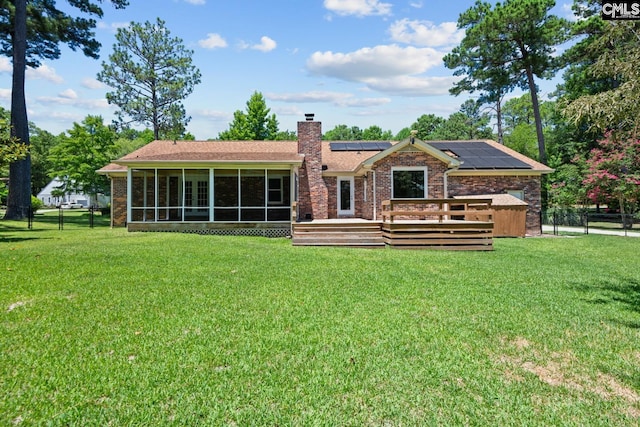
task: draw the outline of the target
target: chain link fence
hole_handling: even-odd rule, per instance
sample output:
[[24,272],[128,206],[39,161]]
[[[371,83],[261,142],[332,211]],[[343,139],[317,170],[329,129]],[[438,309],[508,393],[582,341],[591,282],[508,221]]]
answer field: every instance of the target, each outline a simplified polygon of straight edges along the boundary
[[575,227],[582,228],[587,235],[590,229],[621,230],[622,231],[640,231],[640,218],[636,215],[623,214],[619,213],[601,212],[586,209],[554,208],[542,212],[542,224],[553,226],[553,234],[558,234],[558,227]]

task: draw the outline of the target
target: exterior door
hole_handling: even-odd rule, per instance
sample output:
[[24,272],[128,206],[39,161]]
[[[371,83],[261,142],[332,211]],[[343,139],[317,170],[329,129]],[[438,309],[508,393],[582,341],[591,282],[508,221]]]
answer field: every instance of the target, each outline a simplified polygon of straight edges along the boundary
[[206,176],[187,176],[184,183],[184,202],[185,210],[184,212],[185,220],[196,221],[207,221],[209,218],[209,182]]
[[354,215],[355,212],[354,207],[354,177],[338,177],[337,184],[337,199],[338,207],[337,211],[339,216]]

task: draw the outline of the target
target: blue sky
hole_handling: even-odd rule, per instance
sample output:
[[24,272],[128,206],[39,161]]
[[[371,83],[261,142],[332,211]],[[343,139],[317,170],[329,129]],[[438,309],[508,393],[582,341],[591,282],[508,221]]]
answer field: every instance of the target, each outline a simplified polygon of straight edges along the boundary
[[[296,131],[296,122],[304,119],[304,113],[315,113],[325,132],[340,124],[365,128],[375,125],[395,133],[411,124],[422,114],[435,114],[446,118],[458,109],[468,96],[453,97],[447,93],[454,80],[452,72],[443,66],[442,57],[458,44],[463,36],[455,24],[460,13],[474,4],[472,0],[131,0],[128,9],[115,10],[105,1],[105,14],[96,27],[96,38],[102,45],[99,61],[64,48],[61,59],[44,62],[42,67],[28,71],[26,88],[29,119],[39,127],[56,134],[69,129],[88,115],[101,115],[108,124],[114,116],[115,107],[108,104],[104,95],[110,90],[95,79],[112,50],[116,29],[134,22],[164,20],[172,36],[182,39],[185,46],[194,51],[193,62],[202,72],[202,81],[184,103],[188,115],[192,117],[187,129],[199,139],[214,138],[228,127],[236,110],[245,110],[246,103],[254,91],[262,92],[271,111],[277,115],[280,129]],[[0,56],[0,107],[10,107],[11,62]],[[555,13],[567,17],[571,0],[558,0]],[[554,84],[540,82],[543,96],[554,89]]]

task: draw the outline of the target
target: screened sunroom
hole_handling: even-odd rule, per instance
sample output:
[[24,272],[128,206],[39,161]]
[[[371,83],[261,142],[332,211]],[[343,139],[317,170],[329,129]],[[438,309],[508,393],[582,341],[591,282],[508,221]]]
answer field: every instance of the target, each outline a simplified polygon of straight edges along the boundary
[[261,223],[276,222],[289,222],[291,218],[291,203],[294,198],[294,175],[290,169],[248,168],[222,168],[193,169],[185,168],[168,169],[162,168],[131,168],[128,172],[128,223],[169,222]]

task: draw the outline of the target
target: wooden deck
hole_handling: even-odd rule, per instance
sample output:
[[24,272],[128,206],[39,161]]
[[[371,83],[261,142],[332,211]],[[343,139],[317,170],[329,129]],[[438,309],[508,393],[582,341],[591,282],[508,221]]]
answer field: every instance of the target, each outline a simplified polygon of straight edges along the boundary
[[403,249],[479,250],[484,251],[493,250],[493,228],[491,200],[465,199],[425,199],[423,200],[399,201],[393,200],[383,202],[382,221],[369,221],[361,219],[344,219],[318,220],[303,222],[292,222],[292,244],[298,246],[341,246],[379,248],[388,247]]
[[462,199],[389,200],[382,203],[383,213],[382,233],[385,244],[395,248],[413,249],[420,248],[451,250],[493,250],[493,233],[494,225],[490,199]]
[[384,248],[385,244],[382,236],[381,221],[370,221],[359,219],[339,219],[337,220],[319,220],[303,222],[294,222],[292,225],[292,244],[296,246],[340,246],[374,248]]

